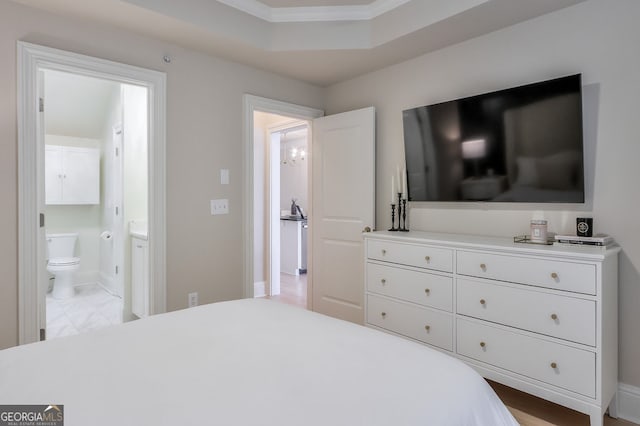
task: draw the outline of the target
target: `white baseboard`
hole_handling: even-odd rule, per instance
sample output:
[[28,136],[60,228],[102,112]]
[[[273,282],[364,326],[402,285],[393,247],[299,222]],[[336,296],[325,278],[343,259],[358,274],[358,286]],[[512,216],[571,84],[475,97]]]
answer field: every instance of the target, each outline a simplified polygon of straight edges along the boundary
[[113,277],[106,274],[102,271],[101,270],[99,274],[100,278],[100,282],[105,289],[106,287],[106,289],[114,294],[116,294],[116,290],[113,281]]
[[618,410],[618,417],[625,420],[635,423],[640,424],[640,388],[635,386],[619,383],[617,398]]
[[265,281],[261,281],[259,282],[255,282],[254,285],[254,297],[265,297],[266,295],[266,283]]

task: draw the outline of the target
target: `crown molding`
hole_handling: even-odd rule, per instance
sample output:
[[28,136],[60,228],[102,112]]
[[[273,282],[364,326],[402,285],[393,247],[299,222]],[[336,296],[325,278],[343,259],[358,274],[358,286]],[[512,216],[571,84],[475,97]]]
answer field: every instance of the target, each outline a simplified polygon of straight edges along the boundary
[[273,23],[298,22],[348,21],[371,20],[400,6],[413,0],[377,0],[368,5],[338,6],[295,7],[272,8],[257,0],[218,0],[219,2],[263,20]]

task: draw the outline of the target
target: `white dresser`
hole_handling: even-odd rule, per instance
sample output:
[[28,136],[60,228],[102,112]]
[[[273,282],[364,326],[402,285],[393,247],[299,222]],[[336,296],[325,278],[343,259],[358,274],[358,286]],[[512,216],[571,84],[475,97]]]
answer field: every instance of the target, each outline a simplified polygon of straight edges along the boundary
[[[365,257],[366,277],[365,296],[365,324],[424,343],[465,361],[485,377],[590,415],[591,425],[602,425],[603,415],[616,393],[618,381],[618,248],[544,246],[513,243],[511,239],[411,231],[407,233],[379,232],[365,234]],[[613,403],[609,414],[616,416]]]

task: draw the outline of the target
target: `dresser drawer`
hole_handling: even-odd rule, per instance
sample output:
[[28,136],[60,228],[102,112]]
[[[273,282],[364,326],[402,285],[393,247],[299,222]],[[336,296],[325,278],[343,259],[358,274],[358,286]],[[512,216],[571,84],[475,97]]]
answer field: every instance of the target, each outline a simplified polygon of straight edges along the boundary
[[457,320],[457,350],[459,354],[489,364],[568,390],[593,398],[595,397],[595,378],[596,358],[594,352],[583,350],[505,330],[461,319]]
[[368,291],[443,310],[452,312],[453,286],[453,278],[446,276],[400,268],[391,266],[367,263],[367,287]]
[[460,250],[457,254],[457,274],[521,283],[537,286],[592,295],[596,295],[596,270],[595,265],[547,260],[542,259],[503,255],[490,253],[471,252]]
[[449,249],[437,248],[428,246],[404,244],[400,243],[377,240],[367,240],[367,258],[383,261],[429,269],[446,272],[453,272],[453,251]]
[[588,345],[595,346],[596,334],[596,301],[580,299],[568,296],[560,296],[523,288],[515,288],[501,285],[461,279],[457,279],[457,310],[460,314],[494,322]]
[[442,312],[394,301],[373,295],[367,295],[367,323],[450,351],[453,349],[453,322],[452,315]]

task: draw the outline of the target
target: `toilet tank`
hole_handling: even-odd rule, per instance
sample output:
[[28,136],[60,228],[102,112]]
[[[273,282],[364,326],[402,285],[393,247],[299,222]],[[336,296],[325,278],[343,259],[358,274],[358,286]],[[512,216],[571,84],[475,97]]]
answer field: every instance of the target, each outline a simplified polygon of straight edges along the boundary
[[65,258],[74,257],[75,244],[78,236],[78,233],[61,233],[57,234],[47,234],[46,236],[48,252],[48,259],[57,258]]

